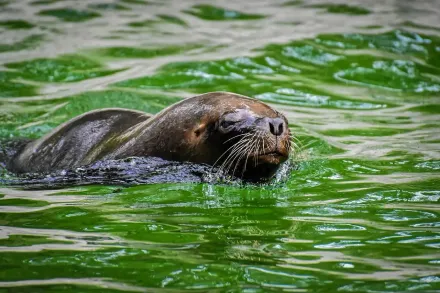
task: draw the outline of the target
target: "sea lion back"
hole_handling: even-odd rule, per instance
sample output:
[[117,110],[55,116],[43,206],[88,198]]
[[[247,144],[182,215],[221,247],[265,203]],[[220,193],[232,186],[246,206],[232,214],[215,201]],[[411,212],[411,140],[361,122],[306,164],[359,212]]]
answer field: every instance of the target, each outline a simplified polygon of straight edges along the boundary
[[45,136],[30,143],[10,161],[8,168],[12,171],[17,173],[38,172],[47,172],[52,170],[76,167],[90,163],[100,159],[113,149],[113,146],[105,141],[111,141],[112,137],[116,137],[131,127],[149,119],[151,115],[138,111],[114,108],[91,111],[77,117],[61,125]]

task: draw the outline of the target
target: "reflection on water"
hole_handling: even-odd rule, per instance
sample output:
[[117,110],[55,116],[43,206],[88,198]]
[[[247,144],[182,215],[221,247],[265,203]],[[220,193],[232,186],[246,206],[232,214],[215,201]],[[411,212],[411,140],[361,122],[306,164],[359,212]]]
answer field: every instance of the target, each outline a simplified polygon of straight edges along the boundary
[[154,113],[182,98],[209,91],[231,91],[255,97],[269,103],[287,116],[305,159],[285,184],[245,187],[217,184],[155,184],[125,188],[106,185],[56,190],[28,191],[4,187],[0,189],[0,292],[66,291],[99,292],[151,292],[184,289],[203,292],[207,290],[333,292],[432,292],[440,290],[440,223],[439,216],[440,124],[440,7],[438,1],[287,1],[205,1],[149,1],[139,0],[65,1],[53,0],[11,1],[0,1],[0,137],[39,137],[61,123],[88,110],[105,107],[126,107]]

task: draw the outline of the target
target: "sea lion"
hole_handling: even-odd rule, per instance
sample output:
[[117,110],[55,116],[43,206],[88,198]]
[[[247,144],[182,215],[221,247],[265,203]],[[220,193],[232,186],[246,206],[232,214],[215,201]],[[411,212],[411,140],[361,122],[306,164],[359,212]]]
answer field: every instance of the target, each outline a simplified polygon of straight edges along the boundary
[[15,173],[50,172],[55,170],[70,169],[89,164],[102,160],[119,159],[135,156],[141,157],[152,156],[170,160],[203,163],[219,167],[230,174],[253,180],[267,179],[273,176],[281,164],[288,159],[290,153],[291,137],[287,120],[283,115],[259,100],[228,92],[211,92],[183,100],[170,106],[153,116],[139,111],[115,108],[97,110],[85,113],[61,125],[45,136],[30,143],[11,160],[8,168]]

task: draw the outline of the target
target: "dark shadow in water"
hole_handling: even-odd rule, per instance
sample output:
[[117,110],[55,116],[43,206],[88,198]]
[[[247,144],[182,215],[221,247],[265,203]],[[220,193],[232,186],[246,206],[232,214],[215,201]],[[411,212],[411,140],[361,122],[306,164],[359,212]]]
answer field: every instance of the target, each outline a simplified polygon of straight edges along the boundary
[[11,178],[0,179],[0,184],[12,186],[16,186],[27,189],[47,189],[62,188],[83,185],[96,185],[96,184],[129,186],[130,185],[162,183],[192,183],[215,182],[224,182],[239,183],[240,179],[234,178],[217,173],[217,169],[207,165],[182,162],[169,161],[154,157],[131,157],[126,159],[101,161],[82,167],[69,170],[62,170],[49,173],[31,173],[20,175],[9,175]]

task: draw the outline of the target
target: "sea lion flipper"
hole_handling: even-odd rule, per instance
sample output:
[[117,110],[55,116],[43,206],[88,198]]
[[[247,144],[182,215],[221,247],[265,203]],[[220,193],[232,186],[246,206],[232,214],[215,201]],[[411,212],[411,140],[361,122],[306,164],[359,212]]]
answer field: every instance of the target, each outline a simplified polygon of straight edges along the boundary
[[[54,167],[60,168],[77,167],[98,159],[89,155],[90,151],[100,146],[100,142],[109,139],[109,136],[113,136],[121,134],[128,128],[134,125],[145,121],[152,117],[152,115],[140,111],[114,108],[91,111],[77,117],[61,125],[45,136],[29,144],[11,160],[8,168],[18,173],[29,172],[45,172],[50,170]],[[98,154],[103,157],[103,151]]]

